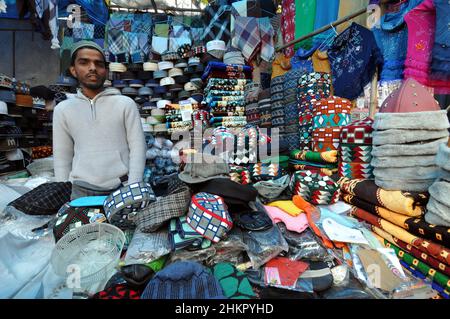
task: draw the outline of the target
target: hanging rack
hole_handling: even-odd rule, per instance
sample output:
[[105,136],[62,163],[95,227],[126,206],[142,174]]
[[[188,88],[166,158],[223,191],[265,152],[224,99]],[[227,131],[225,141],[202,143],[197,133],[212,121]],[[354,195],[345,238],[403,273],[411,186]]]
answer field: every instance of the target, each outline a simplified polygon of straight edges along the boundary
[[[312,37],[318,34],[322,33],[326,31],[350,20],[367,12],[367,8],[363,8],[356,12],[340,19],[333,22],[314,31],[306,35],[299,38],[293,40],[283,45],[276,48],[276,51],[280,51],[289,47],[295,44]],[[376,10],[372,10],[370,13],[374,12]]]
[[[356,12],[333,22],[308,34],[297,39],[291,41],[277,48],[276,47],[276,52],[280,51],[295,44],[331,29],[352,19],[365,13],[371,14],[375,12],[375,9],[368,11],[368,7],[363,8]],[[371,90],[369,112],[369,116],[373,118],[375,114],[378,103],[377,90],[378,77],[377,73],[378,71],[378,67],[372,79],[371,84]],[[381,4],[385,4],[387,2],[381,2]]]

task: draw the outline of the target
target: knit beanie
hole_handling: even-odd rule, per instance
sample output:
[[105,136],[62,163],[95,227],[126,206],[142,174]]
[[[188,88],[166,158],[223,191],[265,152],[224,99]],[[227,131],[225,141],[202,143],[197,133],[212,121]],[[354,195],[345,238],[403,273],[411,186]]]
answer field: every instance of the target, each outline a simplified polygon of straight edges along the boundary
[[141,299],[225,299],[222,289],[218,281],[209,271],[209,270],[198,263],[189,261],[180,261],[169,265],[157,273],[149,283],[142,294]]

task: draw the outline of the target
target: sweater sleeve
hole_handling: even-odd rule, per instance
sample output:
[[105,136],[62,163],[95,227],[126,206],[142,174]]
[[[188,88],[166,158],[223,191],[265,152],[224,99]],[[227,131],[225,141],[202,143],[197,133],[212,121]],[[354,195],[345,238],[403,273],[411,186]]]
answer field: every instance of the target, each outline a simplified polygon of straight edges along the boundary
[[129,147],[129,170],[128,183],[142,182],[145,166],[146,156],[145,156],[147,148],[145,141],[145,138],[139,114],[138,109],[134,101],[132,106],[126,108],[125,115],[125,124],[127,136],[127,140]]
[[63,115],[61,108],[56,107],[54,111],[53,118],[53,145],[54,167],[56,181],[68,181],[70,173],[72,169],[72,164],[74,153],[74,143],[69,131],[68,127]]

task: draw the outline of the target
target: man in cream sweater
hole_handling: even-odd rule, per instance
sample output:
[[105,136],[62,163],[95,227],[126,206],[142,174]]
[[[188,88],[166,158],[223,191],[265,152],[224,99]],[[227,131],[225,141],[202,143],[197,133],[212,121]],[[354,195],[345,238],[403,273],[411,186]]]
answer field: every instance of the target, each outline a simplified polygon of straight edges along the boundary
[[55,107],[53,119],[53,144],[55,177],[57,181],[71,181],[73,185],[72,192],[72,199],[84,196],[104,195],[110,193],[125,184],[142,181],[145,164],[146,143],[137,106],[133,100],[128,97],[121,95],[120,91],[114,88],[104,89],[103,85],[107,74],[105,57],[101,48],[95,42],[81,41],[74,44],[71,53],[72,62],[70,69],[71,74],[77,78],[80,87],[77,93]]

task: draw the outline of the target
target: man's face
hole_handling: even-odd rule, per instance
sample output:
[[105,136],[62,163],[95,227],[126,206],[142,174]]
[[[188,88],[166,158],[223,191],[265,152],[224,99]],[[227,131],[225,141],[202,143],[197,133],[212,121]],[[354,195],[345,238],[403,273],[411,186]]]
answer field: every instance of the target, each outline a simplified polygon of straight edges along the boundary
[[100,52],[94,49],[86,48],[81,48],[76,53],[76,57],[74,65],[70,67],[70,71],[73,76],[76,77],[82,86],[90,89],[95,90],[102,88],[105,81],[107,72],[103,56]]

